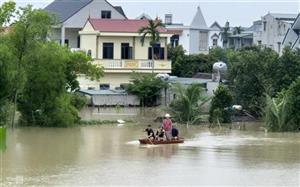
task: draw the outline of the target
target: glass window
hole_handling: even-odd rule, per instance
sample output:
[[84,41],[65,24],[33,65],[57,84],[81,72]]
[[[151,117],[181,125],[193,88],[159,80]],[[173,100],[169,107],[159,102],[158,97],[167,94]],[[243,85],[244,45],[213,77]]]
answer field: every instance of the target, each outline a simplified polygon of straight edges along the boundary
[[[157,60],[163,60],[165,55],[164,50],[164,48],[160,47],[160,44],[157,44],[154,48],[154,59]],[[148,59],[152,59],[152,47],[149,47],[148,50]]]
[[266,26],[267,22],[265,20],[263,23],[263,30],[266,31]]
[[77,39],[77,48],[80,48],[80,36],[78,36]]
[[100,90],[109,90],[110,88],[110,84],[100,84]]
[[110,19],[111,17],[111,11],[101,11],[101,18],[104,19]]
[[206,32],[200,31],[199,36],[199,49],[200,51],[204,51],[207,50],[208,44],[208,32]]
[[132,59],[132,47],[130,47],[129,43],[122,43],[121,46],[121,59]]
[[172,47],[175,47],[179,45],[179,35],[173,35],[171,38],[171,43]]
[[103,43],[103,59],[113,59],[114,53],[114,44],[112,43]]
[[218,39],[213,39],[213,46],[218,46]]

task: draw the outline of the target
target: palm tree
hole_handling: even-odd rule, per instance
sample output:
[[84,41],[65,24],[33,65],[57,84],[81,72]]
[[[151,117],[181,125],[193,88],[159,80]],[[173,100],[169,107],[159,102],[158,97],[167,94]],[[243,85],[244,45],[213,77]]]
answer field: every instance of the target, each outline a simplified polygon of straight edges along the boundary
[[240,26],[238,26],[234,28],[234,32],[232,33],[237,34],[241,34],[241,33],[243,30],[244,29]]
[[222,30],[221,35],[223,41],[223,45],[224,43],[226,48],[227,47],[228,39],[228,38],[230,34],[229,32],[230,30],[229,22],[227,21],[225,24],[225,25]]
[[139,29],[139,34],[142,34],[141,39],[141,44],[144,45],[145,39],[148,35],[150,38],[150,45],[152,49],[151,54],[152,52],[152,73],[154,73],[154,48],[157,43],[159,43],[160,39],[160,34],[158,29],[164,27],[165,27],[163,23],[157,18],[154,20],[149,20],[149,22],[147,26],[144,26]]
[[170,106],[171,113],[172,113],[178,122],[186,123],[188,126],[188,124],[192,124],[200,120],[202,116],[201,115],[203,105],[208,102],[210,98],[203,95],[203,89],[197,84],[193,84],[185,88],[181,85],[180,84],[176,84],[175,83],[174,88],[176,95],[176,99],[174,99]]

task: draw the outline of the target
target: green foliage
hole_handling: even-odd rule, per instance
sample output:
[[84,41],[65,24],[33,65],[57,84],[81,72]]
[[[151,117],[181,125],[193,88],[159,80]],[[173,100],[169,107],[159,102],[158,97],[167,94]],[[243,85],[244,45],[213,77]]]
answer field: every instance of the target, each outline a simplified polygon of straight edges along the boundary
[[66,83],[65,72],[66,65],[64,64],[65,56],[64,50],[61,50],[57,44],[51,43],[40,43],[35,49],[26,54],[27,68],[26,66],[27,77],[27,81],[21,96],[20,99],[18,108],[22,114],[22,121],[29,125],[54,126],[58,126],[61,124],[56,124],[53,122],[58,120],[53,117],[61,117],[56,115],[54,111],[58,111],[60,107],[63,110],[67,108],[65,103],[60,99],[65,93],[65,87]]
[[278,54],[274,51],[268,48],[263,48],[252,46],[254,47],[247,47],[233,53],[230,53],[228,60],[228,67],[229,65],[228,74],[229,80],[232,90],[234,94],[234,102],[241,105],[254,116],[258,117],[262,116],[263,110],[265,106],[265,93],[269,93],[269,91],[272,86],[269,81],[272,80],[271,72],[272,74],[272,66],[278,62]]
[[300,76],[300,49],[293,50],[288,47],[283,50],[283,53],[279,60],[272,64],[272,67],[268,68],[271,70],[269,72],[270,76],[269,81],[271,85],[269,94],[274,97],[278,91],[279,92],[284,89],[287,89],[293,81],[297,79],[298,76]]
[[155,77],[155,74],[142,75],[142,74],[135,73],[132,77],[131,84],[128,85],[127,90],[130,93],[136,95],[140,98],[142,106],[152,106],[156,105],[156,103],[157,99],[161,97],[161,93],[162,89],[167,87],[166,83],[160,79]]
[[10,2],[4,2],[0,7],[0,33],[2,28],[5,24],[6,24],[10,23],[11,19],[12,19],[14,14],[16,10],[16,3],[12,1],[8,1]]
[[148,25],[140,28],[139,30],[139,34],[142,34],[141,41],[142,45],[144,45],[144,42],[146,37],[150,37],[150,45],[153,47],[156,43],[160,41],[160,37],[159,28],[165,27],[164,26],[164,24],[158,19],[154,19],[156,20],[149,20],[149,21]]
[[201,120],[202,108],[202,106],[210,99],[207,97],[203,96],[203,90],[200,85],[195,84],[191,85],[186,88],[185,88],[179,84],[174,85],[174,87],[176,93],[176,97],[172,102],[170,106],[170,111],[171,109],[172,116],[174,116],[175,120],[181,123],[193,124],[198,122]]
[[92,59],[82,52],[77,52],[71,53],[68,48],[65,48],[65,52],[67,55],[67,57],[65,61],[66,65],[66,71],[65,71],[67,82],[66,88],[71,91],[77,91],[80,89],[79,84],[77,77],[78,73],[84,74],[89,78],[92,80],[99,80],[103,75],[103,69],[102,67],[100,68],[93,64],[92,63]]
[[[195,55],[183,55],[184,52],[180,49],[182,47],[177,47],[173,49],[169,48],[171,49],[168,50],[172,52],[170,53],[175,55],[171,56],[172,62],[172,75],[174,75],[180,77],[191,77],[200,72],[205,73],[211,73],[213,64],[216,60],[215,58],[210,56],[210,55],[201,54]],[[173,51],[176,51],[176,56],[175,54]]]
[[[4,36],[0,37],[1,44],[0,49],[0,64],[1,82],[0,86],[4,91],[0,95],[7,100],[18,104],[18,108],[21,113],[21,122],[23,125],[38,126],[58,126],[63,127],[73,125],[79,121],[78,110],[82,109],[85,104],[85,99],[73,92],[79,89],[79,84],[77,80],[77,73],[85,73],[89,78],[98,80],[103,74],[103,70],[97,67],[90,62],[91,59],[81,52],[72,53],[68,48],[60,46],[47,40],[48,35],[52,25],[58,22],[47,13],[41,10],[34,10],[29,6],[22,8],[16,12],[19,18],[12,26],[11,32]],[[3,111],[1,106],[0,111]]]
[[274,132],[279,131],[279,132],[292,131],[299,131],[300,129],[300,116],[299,112],[300,108],[300,76],[288,89],[281,92],[280,92],[276,98],[272,98],[269,96],[267,96],[267,105],[265,111],[265,121],[266,125],[269,130]]
[[72,106],[74,106],[77,110],[81,110],[82,109],[86,106],[87,100],[87,98],[86,97],[81,95],[77,93],[73,93],[72,95],[71,93],[71,102]]
[[214,93],[214,97],[212,99],[210,111],[210,115],[209,119],[210,123],[214,123],[218,121],[218,122],[223,123],[230,123],[231,121],[231,109],[233,102],[233,98],[231,94],[229,88],[228,90],[227,86],[221,84]]
[[229,49],[227,49],[227,50],[220,47],[215,47],[213,48],[212,48],[209,50],[209,54],[212,58],[213,59],[216,61],[214,62],[221,61],[226,63],[227,61],[227,54],[229,51]]

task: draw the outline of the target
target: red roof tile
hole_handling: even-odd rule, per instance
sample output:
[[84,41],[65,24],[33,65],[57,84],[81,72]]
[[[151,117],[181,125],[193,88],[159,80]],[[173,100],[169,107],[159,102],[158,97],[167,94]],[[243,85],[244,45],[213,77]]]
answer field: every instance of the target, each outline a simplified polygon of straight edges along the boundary
[[[90,22],[95,30],[102,32],[122,32],[133,33],[137,33],[140,28],[149,24],[148,20],[139,20],[119,19],[89,19]],[[158,31],[162,33],[167,33],[167,29],[163,28],[159,28]]]

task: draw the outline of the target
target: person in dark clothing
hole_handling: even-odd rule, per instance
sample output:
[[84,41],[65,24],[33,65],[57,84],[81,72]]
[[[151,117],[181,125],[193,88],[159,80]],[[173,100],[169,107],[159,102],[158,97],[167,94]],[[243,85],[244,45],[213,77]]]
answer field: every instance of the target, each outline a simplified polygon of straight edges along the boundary
[[155,136],[153,129],[152,130],[151,125],[147,125],[149,126],[144,130],[147,134],[147,138],[152,140],[156,137]]
[[178,129],[177,129],[173,127],[172,130],[172,136],[174,139],[178,139],[179,133]]
[[163,140],[164,138],[164,129],[162,128],[158,128],[157,132],[156,133],[156,139],[159,140]]

